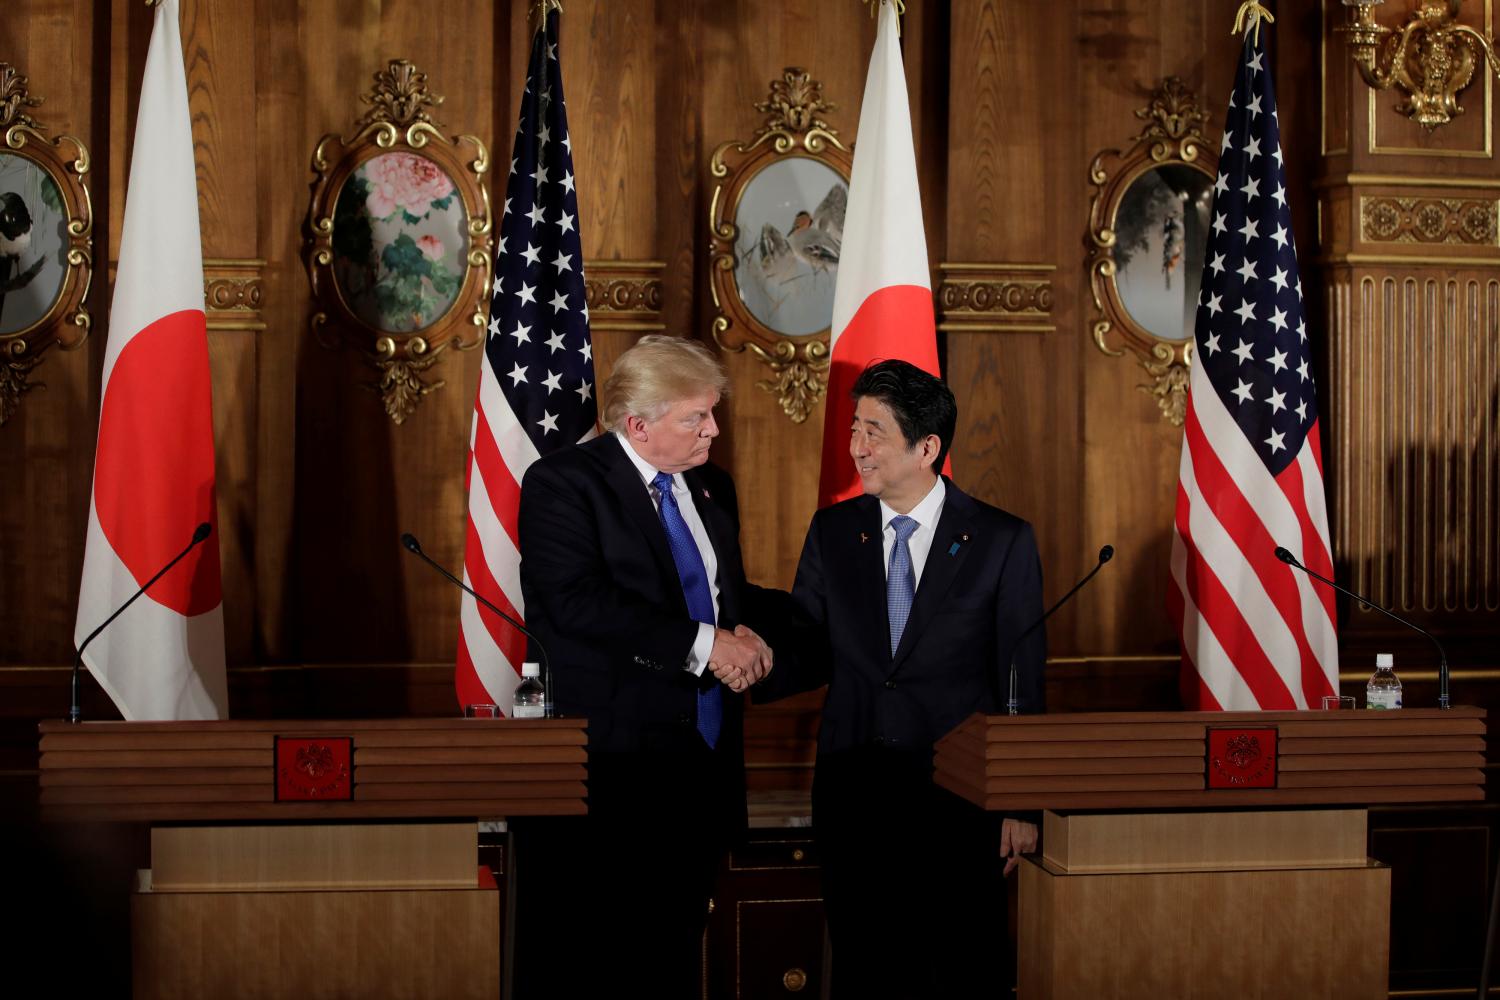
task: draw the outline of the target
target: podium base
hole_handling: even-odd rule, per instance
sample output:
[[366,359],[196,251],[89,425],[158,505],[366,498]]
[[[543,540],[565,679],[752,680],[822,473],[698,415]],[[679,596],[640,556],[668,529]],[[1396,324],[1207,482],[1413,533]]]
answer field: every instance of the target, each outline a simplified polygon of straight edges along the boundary
[[[1088,815],[1090,838],[1102,848],[1078,871],[1045,857],[1025,859],[1021,871],[1018,937],[1019,997],[1023,1000],[1126,1000],[1135,998],[1245,996],[1383,1000],[1387,995],[1389,931],[1390,869],[1366,858],[1329,858],[1328,846],[1364,841],[1349,836],[1351,818],[1363,827],[1363,810],[1293,812]],[[1180,837],[1176,848],[1196,863],[1167,870],[1161,861],[1108,867],[1100,862],[1109,838],[1093,838],[1097,824],[1119,823],[1121,832],[1140,835],[1143,825],[1169,824]],[[1256,835],[1257,824],[1282,833],[1299,823],[1334,831],[1314,853],[1318,858],[1266,857],[1277,845]],[[1049,837],[1071,818],[1049,813],[1045,820]],[[1238,825],[1240,835],[1226,840],[1213,835],[1227,822]],[[1187,837],[1199,816],[1207,837]],[[1075,836],[1072,854],[1082,855]],[[1252,855],[1236,860],[1239,850]],[[1196,843],[1196,852],[1181,849]]]

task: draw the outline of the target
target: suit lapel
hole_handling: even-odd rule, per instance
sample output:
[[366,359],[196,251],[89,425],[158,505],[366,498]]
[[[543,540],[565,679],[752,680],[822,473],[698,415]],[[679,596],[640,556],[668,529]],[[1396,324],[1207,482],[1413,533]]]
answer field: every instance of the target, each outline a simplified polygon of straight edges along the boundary
[[915,646],[933,616],[940,607],[974,541],[974,529],[972,525],[972,501],[949,481],[945,481],[946,493],[941,513],[914,598],[912,609],[891,665],[892,672],[899,668]]
[[[662,523],[637,469],[622,449],[627,446],[612,433],[606,433],[607,441],[601,444],[600,454],[606,468],[606,480],[619,498],[621,507],[636,524],[652,553],[664,578],[676,581],[678,577]],[[681,593],[680,587],[670,589]],[[685,597],[682,605],[686,609]]]
[[[889,639],[889,619],[887,606],[885,560],[883,548],[883,528],[878,500],[867,496],[862,499],[855,531],[851,533],[848,544],[852,547],[852,558],[846,563],[852,571],[861,593],[858,606],[871,609],[872,615],[869,628],[864,630],[874,652],[873,663],[889,666],[891,659]],[[830,571],[832,577],[836,571]]]

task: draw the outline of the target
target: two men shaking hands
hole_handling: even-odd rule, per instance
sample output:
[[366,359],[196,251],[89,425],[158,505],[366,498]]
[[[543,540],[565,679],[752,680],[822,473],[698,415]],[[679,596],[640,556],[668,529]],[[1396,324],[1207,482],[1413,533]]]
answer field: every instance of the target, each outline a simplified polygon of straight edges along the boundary
[[[618,358],[601,394],[606,434],[533,462],[522,483],[520,513],[521,580],[528,624],[542,638],[554,662],[553,697],[561,713],[589,718],[589,814],[586,824],[535,849],[583,898],[582,931],[599,952],[598,961],[534,959],[567,995],[588,995],[634,979],[660,984],[660,996],[696,996],[695,971],[715,875],[728,848],[746,829],[742,694],[768,699],[829,685],[818,740],[812,815],[822,863],[836,996],[959,996],[1005,972],[992,961],[1005,937],[1001,845],[1010,860],[1036,844],[1033,817],[991,817],[931,784],[933,743],[974,711],[999,711],[1012,657],[1017,665],[1023,711],[1041,711],[1045,641],[1039,629],[1018,645],[1017,638],[1041,612],[1041,578],[1035,538],[1027,522],[970,497],[940,474],[957,425],[954,396],[940,380],[902,361],[875,363],[857,380],[849,450],[865,494],[821,510],[812,519],[791,594],[749,584],[740,558],[738,501],[731,477],[708,461],[728,377],[712,352],[694,340],[648,335]],[[924,859],[921,872],[890,863],[897,856]]]

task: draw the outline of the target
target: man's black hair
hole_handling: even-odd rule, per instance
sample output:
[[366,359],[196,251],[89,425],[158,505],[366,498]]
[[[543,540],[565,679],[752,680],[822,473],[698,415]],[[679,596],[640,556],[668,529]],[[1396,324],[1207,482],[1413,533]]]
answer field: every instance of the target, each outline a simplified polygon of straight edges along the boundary
[[851,391],[851,397],[857,403],[861,397],[873,398],[885,404],[893,413],[908,450],[929,435],[937,435],[941,443],[931,470],[936,474],[941,474],[946,456],[951,446],[956,426],[957,406],[952,392],[942,380],[905,361],[886,360],[871,364],[860,374]]

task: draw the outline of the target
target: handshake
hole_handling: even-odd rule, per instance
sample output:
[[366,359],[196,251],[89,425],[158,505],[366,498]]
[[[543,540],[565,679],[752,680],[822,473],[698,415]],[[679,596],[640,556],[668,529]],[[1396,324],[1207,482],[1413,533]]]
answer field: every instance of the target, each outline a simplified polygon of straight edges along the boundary
[[773,652],[757,634],[743,625],[738,625],[732,633],[723,629],[716,629],[712,648],[707,666],[716,678],[736,693],[742,693],[769,673],[773,664]]

